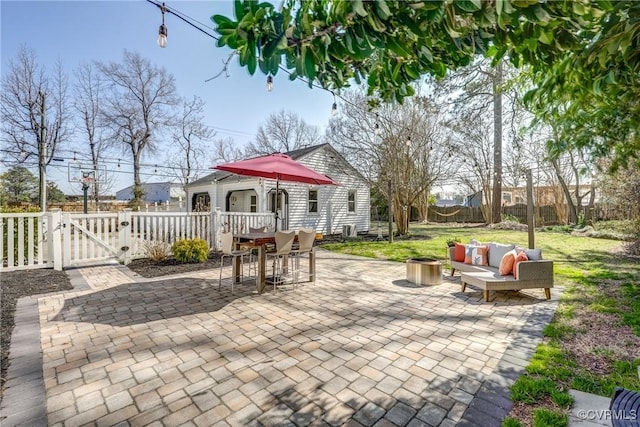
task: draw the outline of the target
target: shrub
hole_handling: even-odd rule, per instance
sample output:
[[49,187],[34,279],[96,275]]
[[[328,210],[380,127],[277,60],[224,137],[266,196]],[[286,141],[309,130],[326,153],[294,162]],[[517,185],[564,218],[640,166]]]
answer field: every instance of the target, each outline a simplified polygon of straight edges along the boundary
[[166,242],[162,241],[146,241],[142,244],[147,257],[154,261],[158,262],[163,260],[167,258],[171,253],[171,249],[170,245]]
[[194,238],[196,239],[190,239],[180,240],[174,243],[172,247],[172,251],[176,260],[182,263],[204,263],[207,259],[209,250],[208,243],[202,239]]

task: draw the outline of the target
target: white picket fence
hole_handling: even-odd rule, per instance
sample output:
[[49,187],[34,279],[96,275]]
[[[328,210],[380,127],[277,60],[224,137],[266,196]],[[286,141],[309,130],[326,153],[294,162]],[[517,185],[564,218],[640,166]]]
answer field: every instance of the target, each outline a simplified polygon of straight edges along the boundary
[[270,213],[232,213],[215,210],[211,212],[136,212],[127,209],[117,213],[64,213],[58,210],[42,213],[24,213],[0,214],[0,252],[2,259],[0,270],[8,270],[52,267],[56,269],[115,258],[127,264],[133,259],[147,256],[147,247],[160,241],[170,245],[181,239],[200,238],[206,240],[212,250],[220,249],[220,235],[224,230],[239,233],[248,232],[250,227],[265,226],[272,229],[275,223],[274,215]]

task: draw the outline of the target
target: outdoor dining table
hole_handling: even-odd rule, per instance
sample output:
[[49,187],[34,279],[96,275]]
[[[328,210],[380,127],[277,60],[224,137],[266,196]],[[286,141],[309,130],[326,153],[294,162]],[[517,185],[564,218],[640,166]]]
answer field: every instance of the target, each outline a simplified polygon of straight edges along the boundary
[[[237,250],[242,246],[251,246],[258,249],[258,264],[256,282],[256,287],[259,294],[263,292],[266,285],[266,244],[275,244],[275,232],[256,232],[233,234]],[[315,252],[314,246],[309,253],[309,282],[315,282],[315,271],[316,267]],[[235,268],[235,280],[238,284],[241,280],[240,273],[240,259],[237,258]],[[297,235],[294,241],[297,241]]]

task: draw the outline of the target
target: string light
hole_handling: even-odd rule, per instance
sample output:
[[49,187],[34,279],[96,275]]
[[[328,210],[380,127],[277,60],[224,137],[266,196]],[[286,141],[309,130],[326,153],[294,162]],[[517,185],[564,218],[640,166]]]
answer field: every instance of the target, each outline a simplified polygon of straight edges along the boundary
[[266,87],[268,92],[271,92],[273,89],[273,76],[270,74],[267,75],[267,80]]
[[166,48],[167,44],[167,28],[165,25],[164,20],[166,8],[165,3],[162,3],[162,6],[160,7],[162,14],[162,23],[159,28],[159,33],[157,41],[158,46],[162,48]]
[[411,146],[412,142],[411,140],[411,136],[409,135],[406,140],[405,143],[407,147]]
[[332,92],[334,100],[333,104],[332,105],[331,114],[332,116],[336,116],[337,114],[337,106],[335,93]]

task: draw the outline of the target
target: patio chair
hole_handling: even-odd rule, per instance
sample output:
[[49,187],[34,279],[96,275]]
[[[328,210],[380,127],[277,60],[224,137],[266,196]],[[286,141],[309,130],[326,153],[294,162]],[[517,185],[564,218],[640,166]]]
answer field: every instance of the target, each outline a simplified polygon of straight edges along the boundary
[[292,251],[294,258],[294,287],[298,284],[299,280],[300,270],[300,260],[305,254],[309,254],[312,250],[315,239],[315,230],[307,228],[300,228],[298,232],[298,241],[294,243]]
[[222,272],[225,258],[231,258],[232,262],[231,289],[233,293],[236,274],[235,270],[236,260],[240,257],[240,271],[241,283],[244,277],[244,257],[249,256],[249,277],[251,277],[251,265],[254,264],[254,277],[257,276],[255,265],[253,261],[253,256],[251,251],[247,249],[240,249],[238,250],[234,248],[234,240],[232,232],[225,232],[221,234],[221,252],[222,250],[219,280],[219,290],[221,289],[222,279]]
[[[240,243],[240,249],[247,250],[251,250],[252,254],[257,256],[257,249],[255,246],[248,244],[244,244]],[[256,227],[258,228],[251,227],[247,228],[249,229],[249,233],[263,233],[267,231],[266,225],[261,227]]]
[[277,286],[285,283],[285,276],[288,275],[286,259],[292,254],[292,245],[295,238],[295,233],[292,229],[291,231],[275,231],[275,247],[274,251],[266,253],[267,260],[273,259],[272,279],[274,287],[274,292],[277,292]]

